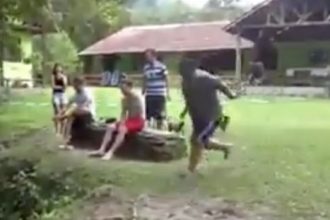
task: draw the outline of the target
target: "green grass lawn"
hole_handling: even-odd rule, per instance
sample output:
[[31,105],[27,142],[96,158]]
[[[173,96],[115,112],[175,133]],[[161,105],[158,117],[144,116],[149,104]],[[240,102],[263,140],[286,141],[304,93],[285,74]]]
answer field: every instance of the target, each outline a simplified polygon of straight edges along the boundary
[[[250,97],[245,97],[239,100],[227,102],[225,110],[233,118],[227,134],[218,133],[218,138],[232,141],[236,145],[232,157],[229,161],[223,161],[222,155],[217,152],[208,152],[200,169],[202,176],[198,178],[198,187],[199,191],[208,195],[241,201],[248,204],[253,203],[261,203],[275,208],[281,219],[315,219],[319,216],[329,219],[330,215],[329,205],[330,199],[330,173],[328,169],[330,165],[329,147],[330,121],[330,104],[328,100],[281,98],[263,98],[264,102]],[[84,159],[76,155],[57,153],[48,158],[44,163],[49,167],[55,166],[60,167],[77,166],[89,173],[88,177],[106,174],[105,178],[133,193],[149,192],[164,193],[187,193],[191,190],[190,183],[177,177],[186,169],[186,160],[162,164],[118,160],[107,163],[100,162],[96,160]],[[52,111],[50,106],[40,104],[38,107],[21,103],[11,103],[0,107],[0,137],[31,128],[36,128],[51,124],[49,120]],[[97,99],[99,116],[116,116],[119,112],[119,91],[110,89],[96,89],[95,94]],[[14,98],[14,102],[29,102],[42,103],[49,102],[49,93],[42,92],[26,96],[19,96]],[[173,117],[177,117],[182,108],[182,100],[178,91],[172,91],[172,100],[168,105],[169,114]],[[187,125],[186,130],[191,130]]]

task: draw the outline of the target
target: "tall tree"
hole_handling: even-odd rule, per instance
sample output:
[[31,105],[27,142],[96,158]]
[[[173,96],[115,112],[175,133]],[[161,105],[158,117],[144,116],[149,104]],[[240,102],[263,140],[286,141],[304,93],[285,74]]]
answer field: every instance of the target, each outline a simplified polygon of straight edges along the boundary
[[29,20],[36,14],[47,4],[47,0],[30,0],[26,1],[18,0],[1,0],[0,3],[0,83],[3,84],[3,67],[4,51],[4,47],[11,43],[14,36],[14,29],[16,25],[22,25],[25,21]]
[[235,18],[243,13],[242,9],[234,5],[234,3],[236,3],[240,1],[241,0],[209,0],[205,6],[201,11],[199,16],[200,20],[206,21],[219,20],[231,20]]
[[210,8],[219,8],[231,6],[232,4],[239,1],[240,0],[209,0],[205,6],[205,7]]
[[60,28],[68,34],[79,50],[84,48],[105,35],[111,31],[116,30],[121,26],[129,22],[128,15],[122,6],[125,0],[51,0],[53,13],[57,15],[54,19]]

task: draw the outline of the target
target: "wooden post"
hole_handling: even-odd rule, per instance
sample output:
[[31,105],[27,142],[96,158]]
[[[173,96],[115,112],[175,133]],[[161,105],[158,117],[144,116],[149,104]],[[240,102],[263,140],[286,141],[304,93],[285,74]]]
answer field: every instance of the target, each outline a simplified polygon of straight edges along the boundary
[[285,6],[283,2],[281,2],[280,5],[280,24],[283,25],[285,24],[285,19],[286,15]]
[[242,81],[241,80],[242,65],[241,54],[241,31],[242,30],[238,29],[236,35],[236,60],[235,73],[235,77],[238,82]]
[[5,20],[3,16],[3,15],[0,14],[0,87],[4,86],[4,72],[3,68],[4,54],[4,42],[6,38],[5,35]]
[[44,22],[42,22],[41,42],[41,50],[42,58],[41,62],[42,74],[41,86],[44,87],[45,83],[45,78],[47,70],[46,60],[47,54],[47,49],[46,40],[47,40],[45,28]]
[[3,65],[4,55],[4,51],[3,40],[0,40],[0,87],[4,86],[4,72]]

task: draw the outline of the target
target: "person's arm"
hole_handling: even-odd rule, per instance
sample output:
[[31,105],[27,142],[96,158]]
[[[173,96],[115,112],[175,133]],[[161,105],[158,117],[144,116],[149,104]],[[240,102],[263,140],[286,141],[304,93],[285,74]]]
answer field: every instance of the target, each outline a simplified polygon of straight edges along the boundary
[[164,73],[165,80],[166,86],[166,94],[169,101],[170,99],[170,88],[169,83],[168,70],[166,66],[164,64],[164,71],[163,69]]
[[71,96],[69,100],[67,105],[62,110],[55,118],[62,120],[66,118],[67,117],[69,117],[76,108],[75,101],[75,96]]
[[143,71],[142,74],[143,72],[142,83],[142,95],[145,95],[146,92],[147,82],[146,67],[146,66],[143,67]]
[[56,85],[55,82],[55,77],[53,74],[51,77],[51,85],[53,89],[61,89],[61,87]]
[[67,76],[63,75],[63,82],[64,86],[63,84],[64,89],[66,89],[68,85],[68,81]]
[[232,92],[227,85],[223,83],[221,79],[218,77],[213,77],[213,79],[212,79],[215,84],[216,88],[227,96],[228,98],[233,99],[237,98],[237,95]]
[[186,115],[188,113],[188,109],[186,105],[180,114],[180,119],[183,119]]
[[120,121],[124,121],[126,119],[127,115],[127,107],[125,99],[123,98],[121,102],[121,112]]
[[64,112],[65,112],[72,108],[76,108],[75,99],[76,99],[74,94],[73,96],[69,98],[68,103],[63,111]]
[[84,107],[82,108],[86,108],[90,110],[92,109],[90,109],[94,101],[94,98],[92,92],[89,90],[87,90],[86,93],[86,99],[82,106]]
[[145,95],[146,91],[146,87],[147,79],[145,74],[143,74],[142,83],[142,95]]

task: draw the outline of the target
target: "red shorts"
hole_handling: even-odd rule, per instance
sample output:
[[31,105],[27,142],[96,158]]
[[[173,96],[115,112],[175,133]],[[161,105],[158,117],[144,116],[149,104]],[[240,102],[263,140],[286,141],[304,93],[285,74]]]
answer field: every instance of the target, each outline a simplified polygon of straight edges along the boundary
[[[127,133],[132,134],[137,133],[143,130],[145,124],[145,120],[143,118],[139,117],[134,117],[136,118],[128,118],[124,121],[124,125],[127,130]],[[119,125],[119,121],[116,126],[118,128],[120,124]]]

